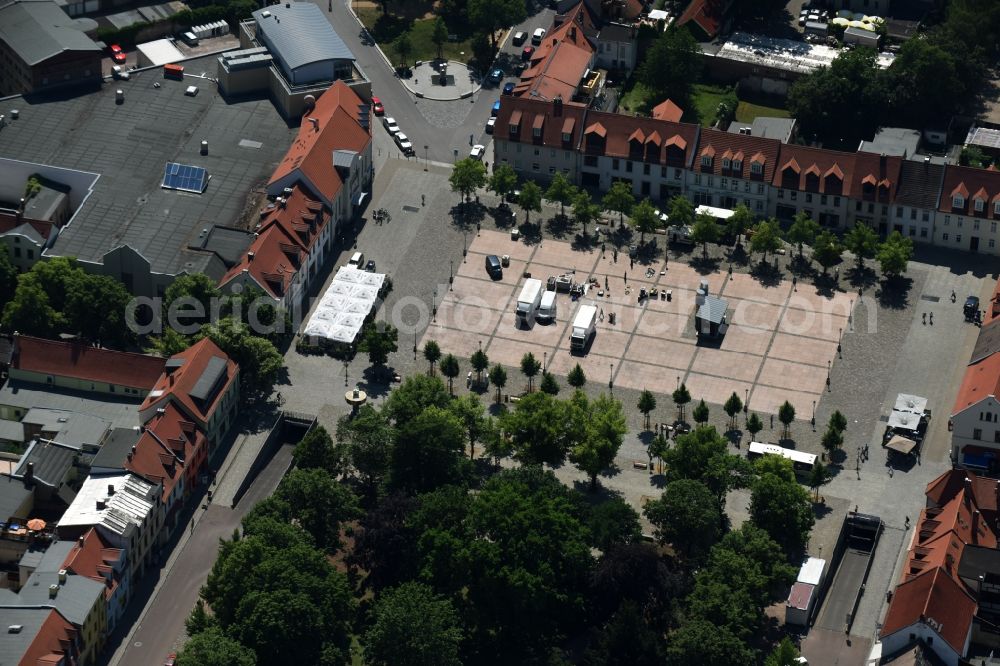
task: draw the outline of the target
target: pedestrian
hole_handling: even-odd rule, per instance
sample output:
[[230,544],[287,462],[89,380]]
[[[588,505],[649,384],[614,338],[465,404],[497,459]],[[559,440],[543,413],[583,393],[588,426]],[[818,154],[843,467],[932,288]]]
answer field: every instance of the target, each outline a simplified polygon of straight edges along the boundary
[[770,427],[772,430],[774,426],[773,422],[774,420],[774,416],[772,413],[770,416]]
[[908,516],[905,517],[904,525],[906,529],[908,529],[910,524],[910,520]]
[[605,255],[606,251],[606,245],[603,241],[601,245],[602,257]]
[[609,290],[609,285],[608,278],[609,277],[605,276],[605,289],[606,291]]
[[929,321],[930,325],[933,325],[933,313],[932,311],[929,315]]
[[421,203],[422,207],[425,206],[425,196],[423,193],[421,196]]
[[617,259],[618,253],[617,249],[613,249],[613,259],[614,263],[617,263]]
[[922,313],[922,324],[925,325],[926,325],[927,321],[927,313],[925,312],[926,313]]
[[892,477],[893,477],[894,473],[894,469],[891,465],[889,468],[889,476]]

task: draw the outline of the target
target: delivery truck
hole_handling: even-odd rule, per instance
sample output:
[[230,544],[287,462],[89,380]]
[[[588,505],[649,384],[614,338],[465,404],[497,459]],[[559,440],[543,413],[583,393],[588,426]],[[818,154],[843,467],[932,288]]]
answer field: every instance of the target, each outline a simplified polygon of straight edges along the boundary
[[571,352],[576,353],[582,353],[590,340],[596,332],[597,315],[598,313],[597,306],[593,305],[582,305],[578,311],[574,319],[571,335],[570,344]]
[[529,278],[525,282],[517,301],[516,310],[516,323],[518,328],[531,328],[534,323],[536,314],[539,307],[543,291],[543,287],[542,282],[538,279]]
[[557,308],[556,303],[556,291],[545,291],[542,296],[536,318],[540,321],[549,322],[554,322],[556,319]]

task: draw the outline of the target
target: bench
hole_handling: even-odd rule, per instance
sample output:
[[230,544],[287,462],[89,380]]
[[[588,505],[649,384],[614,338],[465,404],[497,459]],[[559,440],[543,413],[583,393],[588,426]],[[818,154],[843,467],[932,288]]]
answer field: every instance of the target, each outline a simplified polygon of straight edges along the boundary
[[646,470],[650,467],[647,461],[637,460],[633,460],[632,463],[634,469],[641,470]]

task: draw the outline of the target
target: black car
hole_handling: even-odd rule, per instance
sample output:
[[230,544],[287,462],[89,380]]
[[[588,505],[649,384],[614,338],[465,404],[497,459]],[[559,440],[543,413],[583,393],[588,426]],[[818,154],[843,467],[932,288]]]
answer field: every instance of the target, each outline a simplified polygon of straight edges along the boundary
[[967,321],[973,321],[979,312],[979,306],[980,302],[978,296],[968,296],[963,309],[965,317]]
[[374,273],[376,270],[376,264],[374,260],[373,259],[369,259],[365,267],[365,271]]
[[485,264],[486,270],[492,279],[499,280],[503,278],[503,271],[500,259],[495,255],[488,255],[485,259]]

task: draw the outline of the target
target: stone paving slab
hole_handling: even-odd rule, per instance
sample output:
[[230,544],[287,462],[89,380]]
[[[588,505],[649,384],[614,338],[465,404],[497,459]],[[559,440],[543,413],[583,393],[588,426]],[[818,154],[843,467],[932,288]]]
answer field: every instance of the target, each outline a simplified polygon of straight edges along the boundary
[[686,370],[694,357],[697,350],[694,341],[670,339],[635,335],[625,354],[625,359],[633,361],[659,365]]
[[843,331],[847,329],[847,317],[828,313],[791,309],[787,309],[779,324],[778,331],[803,336],[836,341]]
[[[519,368],[521,360],[525,353],[529,351],[535,354],[540,364],[542,360],[542,350],[524,345],[523,341],[494,337],[485,349],[492,365],[497,363],[514,368]],[[477,340],[474,347],[478,347]]]
[[724,351],[742,352],[759,355],[763,355],[767,352],[773,336],[773,332],[765,329],[732,324],[728,329],[720,347]]
[[418,346],[422,349],[426,341],[433,340],[437,342],[443,353],[451,353],[461,358],[467,358],[478,349],[478,337],[469,335],[466,331],[445,327],[440,324],[431,323],[426,330]]
[[[456,329],[470,335],[489,336],[493,333],[502,317],[506,316],[506,312],[485,308],[478,304],[468,304],[449,300],[439,305],[436,318],[437,324]],[[513,313],[509,316],[513,319]]]
[[[611,330],[629,333],[633,332],[642,314],[642,309],[635,307],[623,306],[619,306],[608,304],[602,304],[599,300],[593,303],[598,306],[599,312],[603,309],[604,317],[603,321],[599,318],[597,326],[598,330]],[[612,312],[616,314],[615,323],[612,324],[608,315]]]
[[768,358],[763,364],[757,381],[766,385],[796,391],[803,391],[813,393],[820,393],[825,389],[826,369],[800,363],[792,362],[774,358]]
[[778,325],[782,317],[782,306],[755,301],[740,299],[729,299],[731,323],[734,324],[770,330],[774,330]]
[[[619,359],[623,357],[630,338],[630,334],[622,331],[606,330],[600,330],[595,335],[592,342],[589,353],[594,353]],[[568,347],[569,343],[568,335],[564,342],[564,346]]]
[[693,320],[690,315],[650,311],[646,311],[643,315],[635,329],[636,333],[653,337],[665,337],[673,339],[681,338]]
[[751,382],[731,378],[711,376],[692,372],[688,374],[684,381],[692,398],[692,402],[688,407],[688,415],[693,406],[700,400],[717,405],[722,405],[731,395],[734,391],[741,396],[745,395],[747,389],[751,388]]
[[572,355],[567,349],[560,349],[555,352],[548,365],[549,371],[557,375],[564,376],[579,362],[587,377],[588,381],[606,385],[610,374],[612,363],[617,367],[619,363],[619,358],[603,356],[593,353],[583,356]]
[[597,253],[591,252],[583,252],[574,250],[570,244],[562,242],[547,241],[536,247],[531,263],[538,263],[554,267],[561,273],[568,272],[575,269],[577,273],[581,273],[581,279],[592,272],[597,259]]
[[757,382],[750,395],[749,406],[752,411],[767,414],[777,414],[779,408],[786,400],[792,404],[796,411],[796,417],[800,420],[808,420],[812,413],[812,402],[814,401],[818,404],[824,394],[793,390],[785,388],[767,386]]
[[703,347],[699,348],[691,366],[692,372],[721,377],[729,377],[746,382],[753,382],[763,361],[763,357],[748,354]]
[[836,355],[837,342],[833,341],[822,340],[791,335],[783,333],[777,333],[774,338],[768,355],[773,358],[804,363],[821,367],[825,370],[827,361],[833,361]]
[[511,285],[498,282],[487,281],[465,277],[457,277],[454,281],[451,291],[439,292],[439,299],[447,298],[470,304],[479,304],[492,309],[503,310],[507,308],[511,299],[516,298],[516,294],[512,294],[512,289]]
[[677,261],[670,261],[667,267],[666,275],[660,277],[659,284],[671,287],[692,290],[696,290],[702,279],[708,280],[711,294],[719,294],[727,280],[726,274],[717,272],[704,275],[688,265]]
[[620,367],[616,372],[616,385],[623,387],[639,390],[647,389],[656,393],[669,394],[675,389],[677,376],[684,377],[687,368],[665,367],[651,364],[647,362],[640,362],[627,360],[622,362]]
[[741,273],[734,273],[731,280],[727,280],[723,289],[723,296],[744,300],[750,300],[779,305],[784,304],[791,291],[791,284],[787,281],[782,281],[777,286],[766,287],[762,285],[750,275]]
[[820,295],[812,286],[800,286],[788,297],[788,307],[797,309],[834,314],[845,317],[850,313],[853,306],[857,299],[855,293],[835,292],[832,296]]
[[565,320],[547,324],[536,322],[530,329],[518,328],[516,321],[516,316],[514,312],[504,313],[494,335],[520,343],[526,346],[525,351],[531,351],[537,355],[547,349],[556,347],[564,336],[568,336],[567,329],[571,326]]
[[470,250],[484,255],[493,254],[499,256],[508,255],[513,259],[526,261],[531,257],[535,250],[534,246],[527,245],[520,241],[512,240],[509,233],[490,230],[482,230],[473,240],[469,247]]
[[655,300],[651,299],[646,306],[647,309],[658,312],[669,312],[688,315],[694,312],[696,307],[696,292],[692,290],[664,287],[660,286],[661,289],[671,289],[671,297],[669,301],[664,297],[659,297]]

